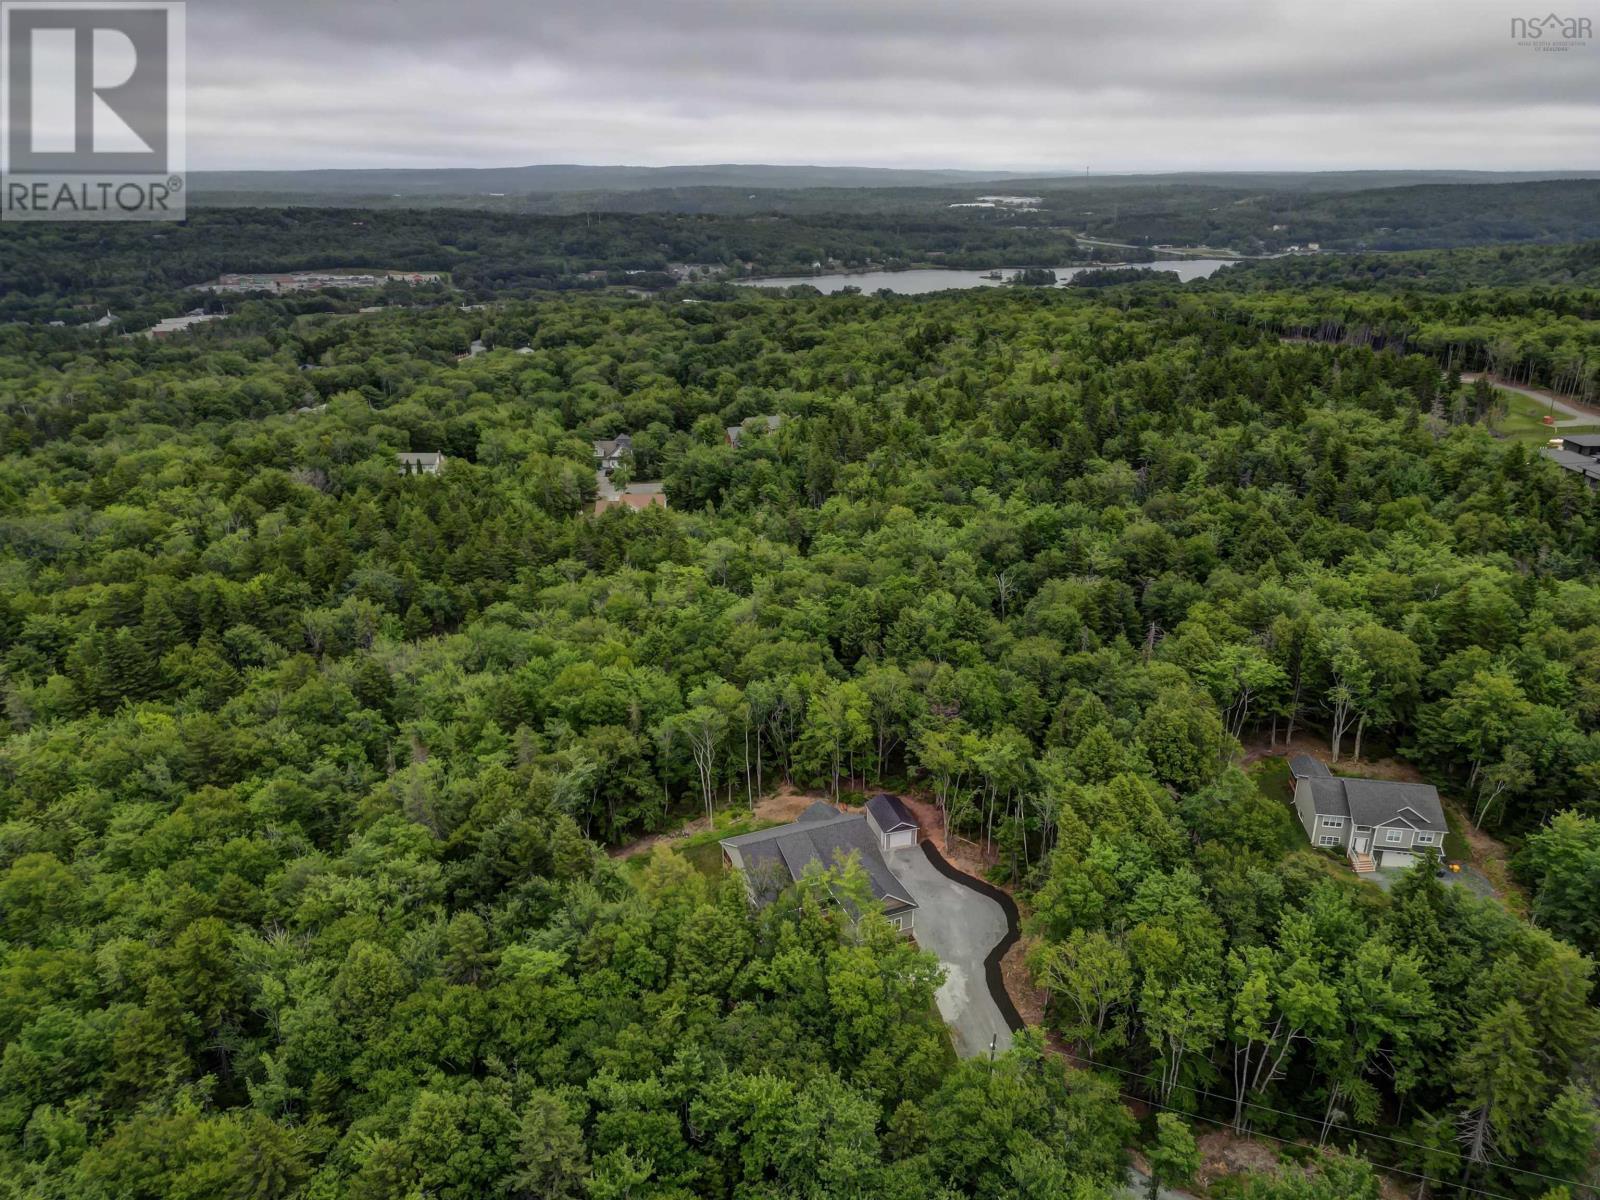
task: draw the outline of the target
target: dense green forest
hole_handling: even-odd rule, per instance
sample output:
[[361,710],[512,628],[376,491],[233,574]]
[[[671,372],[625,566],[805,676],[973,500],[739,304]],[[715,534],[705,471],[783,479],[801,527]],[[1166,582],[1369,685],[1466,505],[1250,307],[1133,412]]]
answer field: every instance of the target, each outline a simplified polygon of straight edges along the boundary
[[1474,287],[1518,285],[1574,285],[1590,289],[1600,286],[1600,240],[1573,245],[1503,245],[1413,252],[1289,256],[1236,264],[1215,278],[1230,288],[1248,289],[1337,287],[1353,291],[1366,290],[1445,292]]
[[[1593,1194],[1600,814],[1600,510],[1582,483],[1486,427],[1423,331],[1459,327],[1594,345],[1593,293],[1516,287],[1439,296],[1182,287],[1157,281],[1081,291],[1017,288],[917,297],[630,299],[582,294],[347,316],[265,301],[170,343],[0,327],[0,1045],[0,1196],[31,1197],[1057,1198],[1111,1200],[1133,1145],[1171,1182],[1193,1170],[1193,1136],[1228,1127],[1285,1148],[1281,1174],[1227,1185],[1243,1200],[1376,1200],[1375,1159],[1410,1193],[1577,1198]],[[957,1062],[932,1005],[938,964],[871,915],[854,925],[828,897],[862,881],[813,877],[756,914],[738,884],[662,848],[638,871],[601,850],[706,808],[737,811],[782,779],[833,796],[878,781],[914,788],[985,846],[1024,905],[1047,1017],[999,1060]],[[1534,920],[1418,869],[1385,894],[1310,847],[1239,760],[1292,723],[1328,734],[1337,752],[1400,751],[1517,853]],[[662,478],[671,507],[593,515],[592,438],[633,434],[633,478]],[[1403,322],[1424,354],[1282,340],[1285,330],[1357,320]],[[51,230],[4,269],[29,278],[78,237],[116,274],[136,252],[117,235]],[[174,230],[173,281],[268,218],[247,214]],[[487,265],[393,259],[449,217],[398,222],[368,261],[470,273]],[[306,247],[333,215],[285,214],[274,236]],[[398,474],[400,450],[444,451],[437,478]],[[727,446],[724,426],[769,412],[784,424]]]
[[1510,381],[1546,387],[1591,402],[1600,397],[1600,290],[1537,286],[1517,289],[1474,289],[1439,295],[1403,294],[1342,289],[1280,290],[1250,293],[1238,302],[1237,314],[1283,335],[1355,343],[1399,351],[1420,350],[1450,371],[1488,370]]

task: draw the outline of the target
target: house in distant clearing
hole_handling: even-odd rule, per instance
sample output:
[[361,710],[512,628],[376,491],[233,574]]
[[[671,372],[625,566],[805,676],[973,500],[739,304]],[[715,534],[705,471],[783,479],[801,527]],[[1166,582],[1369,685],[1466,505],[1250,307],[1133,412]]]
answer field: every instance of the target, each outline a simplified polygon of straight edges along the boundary
[[436,475],[440,473],[444,465],[445,457],[441,452],[403,452],[396,455],[401,473],[409,475],[413,474]]
[[[866,814],[844,812],[821,800],[804,810],[793,823],[721,840],[726,864],[742,873],[751,902],[764,906],[804,875],[812,862],[829,869],[843,864],[852,854],[857,855],[873,897],[881,903],[886,916],[895,928],[906,934],[912,930],[917,903],[886,862],[881,847],[882,835]],[[840,898],[853,920],[857,915],[849,899]],[[895,819],[892,811],[879,807],[886,820]],[[915,834],[908,844],[915,845]]]
[[774,432],[781,426],[783,418],[779,413],[750,418],[738,425],[726,427],[726,443],[735,447],[739,446],[746,429],[754,429],[766,433]]
[[1600,434],[1570,434],[1551,439],[1549,445],[1541,449],[1541,454],[1561,467],[1582,477],[1590,488],[1600,487]]
[[616,467],[620,465],[625,454],[631,454],[632,449],[631,436],[627,434],[622,434],[614,439],[601,439],[594,441],[593,446],[597,470],[609,475]]
[[1414,866],[1430,850],[1441,851],[1448,828],[1436,788],[1432,785],[1334,776],[1326,765],[1308,755],[1296,754],[1289,760],[1297,815],[1313,846],[1343,848],[1358,873]]

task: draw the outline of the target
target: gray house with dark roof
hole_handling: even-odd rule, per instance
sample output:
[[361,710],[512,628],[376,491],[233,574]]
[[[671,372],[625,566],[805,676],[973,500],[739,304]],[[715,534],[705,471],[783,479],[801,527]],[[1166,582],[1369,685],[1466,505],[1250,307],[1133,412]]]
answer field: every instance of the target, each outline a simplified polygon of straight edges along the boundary
[[[885,861],[881,850],[883,836],[865,813],[846,813],[822,801],[812,804],[791,824],[724,839],[720,843],[729,866],[743,874],[751,900],[759,906],[769,903],[800,877],[813,862],[830,869],[842,863],[853,853],[857,855],[871,892],[894,927],[908,933],[913,927],[916,902]],[[848,900],[842,901],[848,910],[853,908]]]
[[1600,487],[1600,434],[1567,434],[1553,438],[1539,451],[1542,455],[1564,469],[1583,478],[1590,488]]
[[1291,770],[1296,779],[1294,802],[1298,817],[1314,846],[1343,848],[1358,872],[1414,866],[1428,850],[1441,851],[1448,828],[1436,789],[1432,785],[1334,776],[1329,772],[1301,774],[1292,761]]

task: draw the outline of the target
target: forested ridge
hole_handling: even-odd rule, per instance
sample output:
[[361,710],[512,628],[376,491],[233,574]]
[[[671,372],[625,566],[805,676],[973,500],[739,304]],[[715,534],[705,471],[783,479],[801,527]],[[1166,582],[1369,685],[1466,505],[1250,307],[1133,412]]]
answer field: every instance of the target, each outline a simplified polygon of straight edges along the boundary
[[[918,298],[740,296],[691,304],[580,295],[345,316],[264,303],[169,343],[0,328],[0,938],[0,1194],[21,1197],[1114,1197],[1131,1144],[1174,1183],[1193,1170],[1192,1134],[1227,1127],[1298,1145],[1278,1176],[1217,1186],[1247,1200],[1376,1198],[1372,1157],[1411,1191],[1578,1199],[1595,1168],[1594,882],[1600,878],[1600,523],[1583,483],[1487,428],[1435,355],[1282,341],[1296,321],[1344,320],[1332,298],[1413,323],[1558,326],[1592,345],[1592,293],[1492,288],[1433,298],[1149,285],[1084,290],[993,289]],[[601,850],[704,809],[737,810],[781,779],[834,796],[874,781],[914,788],[995,859],[1024,906],[1046,1024],[997,1061],[956,1061],[932,1003],[939,966],[874,916],[853,927],[828,896],[861,880],[812,878],[756,914],[736,878],[703,874],[666,849],[636,871]],[[1383,745],[1417,762],[1470,817],[1513,844],[1533,920],[1417,869],[1385,895],[1314,849],[1239,765],[1240,751],[1295,721],[1347,753]],[[671,508],[594,515],[593,438],[633,435],[633,479],[662,478]],[[443,451],[438,477],[399,475],[400,450]],[[725,426],[771,412],[783,425],[725,445]]]
[[[0,262],[0,320],[85,322],[110,309],[132,330],[185,310],[206,297],[188,290],[225,272],[275,272],[345,267],[448,272],[457,292],[474,301],[568,290],[597,290],[605,281],[583,277],[589,272],[650,273],[634,283],[671,285],[663,270],[671,262],[702,264],[736,273],[779,274],[810,271],[817,261],[851,269],[871,264],[890,268],[934,261],[954,267],[984,268],[1017,261],[1057,265],[1090,257],[1067,232],[1046,228],[1020,228],[1006,215],[971,209],[964,213],[704,216],[591,212],[562,216],[534,216],[468,210],[398,211],[352,208],[196,209],[185,222],[155,229],[117,224],[36,224],[8,229]],[[438,300],[432,289],[389,288],[390,301]]]
[[1600,241],[1558,245],[1502,245],[1408,252],[1290,255],[1238,264],[1215,278],[1225,287],[1245,289],[1329,286],[1352,290],[1451,292],[1473,287],[1520,285],[1593,288],[1600,283]]
[[[1196,173],[1135,176],[1100,175],[934,181],[909,186],[876,183],[868,177],[811,186],[797,178],[715,183],[705,172],[682,174],[670,186],[648,185],[643,177],[610,183],[595,175],[579,190],[513,170],[504,172],[350,173],[332,180],[324,173],[246,173],[220,180],[200,172],[191,182],[190,206],[241,205],[262,208],[358,206],[391,211],[430,206],[511,214],[697,214],[730,218],[785,218],[841,224],[867,217],[880,221],[950,221],[953,205],[970,205],[988,193],[1033,197],[1031,206],[958,210],[967,219],[1072,231],[1139,245],[1202,245],[1267,254],[1310,243],[1346,251],[1401,251],[1462,246],[1565,243],[1600,236],[1600,180],[1582,177],[1533,179],[1477,172]],[[998,259],[978,266],[1006,265]]]
[[[1257,323],[1280,334],[1428,354],[1449,371],[1487,370],[1510,381],[1546,387],[1591,403],[1600,397],[1600,289],[1595,288],[1592,263],[1600,253],[1600,243],[1546,253],[1527,247],[1508,253],[1454,252],[1441,256],[1416,255],[1413,263],[1373,263],[1374,256],[1282,260],[1230,268],[1213,279],[1190,283],[1190,290],[1242,293],[1241,308]],[[1543,281],[1542,275],[1559,279],[1580,270],[1590,286],[1570,287]],[[1483,286],[1502,273],[1518,279],[1519,287]]]

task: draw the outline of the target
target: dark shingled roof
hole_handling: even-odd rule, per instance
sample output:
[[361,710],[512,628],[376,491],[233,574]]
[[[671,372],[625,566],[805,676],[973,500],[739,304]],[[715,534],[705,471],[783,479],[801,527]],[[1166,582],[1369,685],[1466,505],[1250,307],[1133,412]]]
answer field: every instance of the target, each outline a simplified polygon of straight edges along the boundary
[[1567,470],[1584,475],[1591,479],[1600,478],[1600,462],[1590,455],[1567,449],[1558,449],[1546,447],[1541,449],[1541,455]]
[[799,822],[829,821],[844,815],[836,808],[824,801],[816,801],[806,808],[796,819]]
[[795,823],[725,839],[720,844],[738,853],[758,902],[765,903],[791,882],[799,879],[812,861],[831,868],[856,852],[874,897],[883,903],[888,913],[917,907],[909,892],[888,867],[879,851],[878,842],[861,813],[844,813],[820,801],[803,812]]
[[1600,448],[1600,434],[1560,434],[1562,441],[1584,448]]
[[1306,778],[1331,777],[1331,772],[1326,764],[1306,753],[1299,753],[1291,756],[1289,760],[1289,768],[1292,775],[1295,779]]
[[1341,777],[1311,778],[1311,792],[1314,812],[1318,815],[1346,816],[1357,826],[1401,826],[1444,833],[1448,829],[1436,789],[1432,785]]
[[866,809],[881,830],[886,832],[904,827],[918,828],[919,824],[916,818],[898,797],[887,793],[880,793],[873,796],[867,801]]

